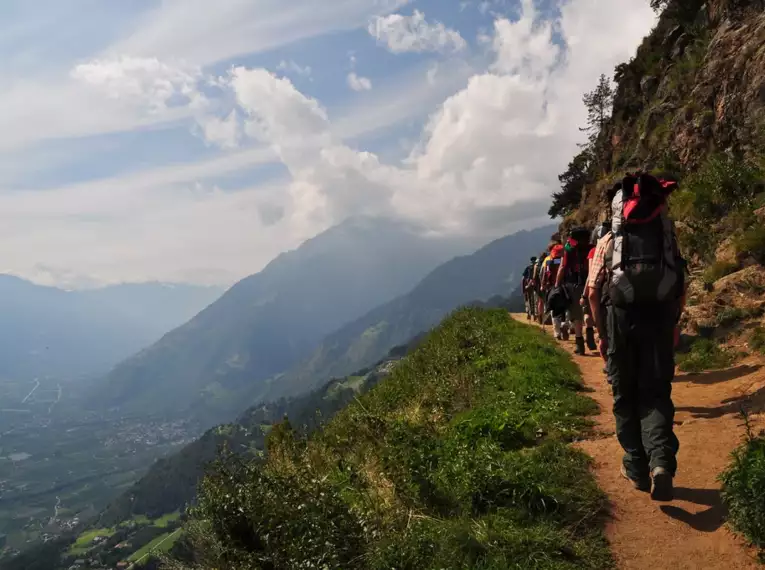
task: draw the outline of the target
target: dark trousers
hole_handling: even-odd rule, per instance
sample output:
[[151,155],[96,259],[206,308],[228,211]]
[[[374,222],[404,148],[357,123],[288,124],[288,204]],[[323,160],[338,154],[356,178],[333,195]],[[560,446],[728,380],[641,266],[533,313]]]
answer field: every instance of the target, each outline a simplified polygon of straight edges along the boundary
[[608,361],[608,373],[612,381],[617,437],[625,453],[623,461],[628,474],[632,479],[645,478],[655,467],[664,467],[674,476],[677,466],[676,457],[679,447],[679,442],[673,431],[675,409],[671,398],[672,382],[674,375],[674,329],[676,317],[676,306],[664,304],[660,306],[627,308],[608,306],[607,323],[609,340]]

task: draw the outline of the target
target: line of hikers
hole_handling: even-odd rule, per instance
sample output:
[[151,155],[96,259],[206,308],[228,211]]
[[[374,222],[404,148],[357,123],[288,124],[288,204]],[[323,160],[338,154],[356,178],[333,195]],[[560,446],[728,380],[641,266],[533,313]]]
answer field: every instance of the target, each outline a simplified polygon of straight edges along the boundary
[[599,352],[605,362],[604,372],[613,392],[617,437],[625,453],[620,473],[638,490],[649,492],[654,500],[668,501],[673,499],[673,479],[676,472],[679,443],[673,429],[675,407],[670,396],[675,370],[674,355],[679,336],[678,323],[685,305],[687,264],[680,254],[673,222],[669,217],[667,199],[678,183],[669,177],[638,172],[628,174],[606,191],[606,204],[599,223],[592,232],[581,226],[568,231],[565,240],[554,239],[540,255],[532,258],[523,275],[522,286],[526,304],[527,319],[553,325],[556,339],[567,340],[573,328],[577,354],[586,355],[586,349]]

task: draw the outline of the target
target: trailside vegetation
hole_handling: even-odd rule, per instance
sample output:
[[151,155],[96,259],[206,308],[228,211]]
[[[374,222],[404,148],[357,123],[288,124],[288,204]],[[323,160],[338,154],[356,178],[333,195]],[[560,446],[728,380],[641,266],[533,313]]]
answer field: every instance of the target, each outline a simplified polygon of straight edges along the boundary
[[200,486],[198,502],[185,529],[190,549],[182,561],[167,561],[173,569],[290,569],[294,568],[361,569],[557,569],[606,568],[612,564],[600,526],[606,502],[589,472],[587,456],[566,444],[588,430],[595,403],[583,395],[578,370],[568,357],[541,331],[513,322],[505,310],[470,308],[452,314],[378,386],[354,402],[314,435],[304,438],[286,420],[269,433],[266,458],[248,461],[235,457],[221,458]]
[[765,430],[755,437],[746,413],[743,413],[746,422],[747,432],[746,438],[742,445],[733,452],[731,463],[721,477],[722,485],[722,498],[728,510],[728,521],[732,528],[743,535],[754,545],[761,549],[761,558],[765,563],[765,502],[763,498],[765,494]]

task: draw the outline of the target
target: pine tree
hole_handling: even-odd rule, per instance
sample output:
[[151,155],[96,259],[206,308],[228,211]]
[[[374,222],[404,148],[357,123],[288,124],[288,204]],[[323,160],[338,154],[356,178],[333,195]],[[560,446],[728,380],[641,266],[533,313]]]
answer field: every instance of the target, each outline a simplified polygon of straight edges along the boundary
[[558,176],[561,186],[561,191],[553,193],[553,201],[548,213],[551,218],[567,215],[580,206],[583,191],[586,185],[593,182],[592,171],[592,156],[587,148],[573,158],[565,172]]
[[580,129],[584,132],[588,133],[588,143],[584,146],[589,146],[593,151],[598,152],[597,142],[600,135],[605,129],[607,123],[611,116],[613,106],[614,94],[614,90],[609,79],[603,73],[596,88],[583,96],[583,100],[588,112],[587,127]]

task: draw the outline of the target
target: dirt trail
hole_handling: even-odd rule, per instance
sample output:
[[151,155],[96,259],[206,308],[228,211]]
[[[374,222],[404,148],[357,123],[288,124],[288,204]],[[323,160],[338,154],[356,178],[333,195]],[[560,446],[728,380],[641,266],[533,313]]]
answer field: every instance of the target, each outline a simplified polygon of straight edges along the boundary
[[[760,361],[748,360],[729,370],[697,374],[678,374],[673,385],[673,398],[676,408],[676,433],[680,441],[679,466],[675,482],[675,500],[671,503],[656,503],[646,494],[634,490],[619,474],[622,452],[615,435],[614,421],[611,412],[612,398],[602,370],[603,362],[595,353],[582,356],[573,355],[573,342],[561,342],[581,368],[585,384],[594,391],[590,395],[600,404],[600,414],[595,418],[598,437],[579,443],[580,447],[594,459],[594,474],[611,502],[611,516],[605,530],[619,569],[722,569],[763,569],[754,559],[754,554],[724,526],[725,512],[721,502],[717,477],[727,464],[731,450],[740,442],[744,432],[738,413],[743,402],[762,412],[765,407],[765,369]],[[761,413],[752,417],[760,428],[765,424],[765,416]],[[518,321],[526,322],[525,315],[513,315]]]

